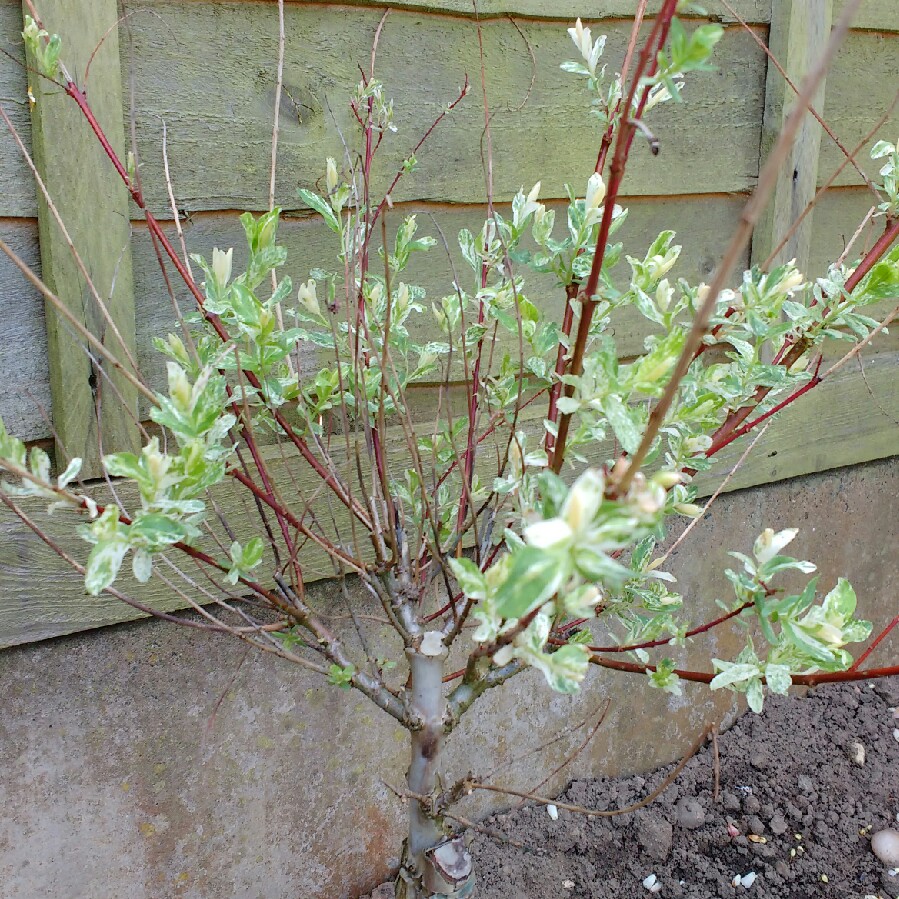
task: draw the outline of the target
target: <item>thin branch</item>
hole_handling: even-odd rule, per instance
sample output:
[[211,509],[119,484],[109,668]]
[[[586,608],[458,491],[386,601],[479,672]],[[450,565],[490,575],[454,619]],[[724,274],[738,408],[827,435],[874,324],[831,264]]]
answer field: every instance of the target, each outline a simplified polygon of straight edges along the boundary
[[699,750],[710,732],[710,728],[705,728],[694,741],[688,752],[656,789],[652,791],[640,801],[621,809],[605,810],[596,810],[523,791],[486,784],[473,780],[466,781],[466,786],[471,790],[483,790],[518,797],[544,805],[553,805],[558,809],[564,810],[590,817],[609,818],[632,813],[645,807],[666,791],[687,764]]
[[111,329],[134,372],[140,377],[140,370],[128,344],[119,329],[105,302],[102,298],[81,257],[33,159],[4,108],[0,104],[0,115],[15,141],[42,195],[47,207],[56,223],[72,257],[106,323]]
[[[631,85],[623,105],[625,113],[619,127],[600,227],[597,237],[590,273],[581,294],[582,298],[580,316],[567,373],[576,376],[581,374],[592,319],[598,300],[595,296],[605,258],[617,198],[619,194],[635,132],[632,120],[641,118],[649,97],[650,85],[644,86],[636,111],[630,115],[635,97],[644,72],[655,73],[656,55],[664,43],[676,11],[677,0],[666,0],[641,51]],[[562,414],[559,419],[557,435],[552,446],[551,465],[554,472],[559,473],[563,464],[571,414]],[[573,387],[566,385],[565,396],[573,395]]]
[[820,199],[830,188],[848,164],[851,159],[855,159],[858,154],[891,116],[899,101],[899,91],[897,91],[890,105],[868,132],[853,149],[848,158],[842,160],[840,164],[825,182],[817,191],[815,195],[791,226],[778,244],[762,264],[762,270],[767,270],[798,229],[801,224],[814,208]]
[[[75,101],[114,167],[126,185],[132,198],[144,213],[148,227],[154,232],[197,304],[205,319],[224,343],[228,343],[229,336],[218,316],[206,310],[204,297],[181,261],[157,220],[147,208],[139,190],[132,182],[123,164],[115,152],[93,112],[84,94],[73,81],[68,80],[65,86],[66,93]],[[299,451],[303,457],[334,493],[370,531],[373,525],[367,513],[352,497],[345,487],[312,452],[306,441],[297,434],[287,420],[281,410],[275,409],[272,414],[280,429]],[[253,372],[243,372],[249,383],[257,389],[262,386]]]
[[157,402],[156,396],[148,387],[117,359],[97,337],[87,329],[84,325],[68,308],[12,249],[5,241],[0,238],[0,250],[10,259],[32,286],[36,288],[55,310],[96,353],[106,361],[118,372],[141,394],[155,406]]
[[699,515],[692,519],[684,530],[675,541],[659,559],[654,561],[654,568],[660,567],[677,549],[707,513],[730,482],[732,478],[742,466],[754,448],[768,430],[770,423],[766,423],[764,427],[759,431],[743,452],[739,459],[719,485],[704,506]]
[[[876,197],[880,200],[880,194],[871,180],[860,166],[856,163],[855,158],[859,148],[850,153],[814,106],[810,102],[807,109],[844,156],[844,164],[851,164],[856,171]],[[747,32],[766,55],[768,59],[794,93],[799,96],[800,90],[789,76],[779,61],[764,42],[739,14],[727,0],[719,0]],[[862,145],[870,138],[870,134],[865,140]]]
[[[795,674],[791,676],[792,685],[810,687],[828,683],[854,682],[864,680],[870,680],[899,675],[899,664],[889,667],[840,671],[842,672],[822,672],[810,674]],[[593,654],[590,658],[590,662],[601,667],[628,673],[643,674],[655,672],[658,668],[652,664],[632,663]],[[672,672],[684,681],[709,684],[716,675],[712,673],[675,668]]]
[[681,381],[685,375],[704,336],[719,295],[749,240],[768,199],[776,184],[780,168],[791,148],[808,105],[826,74],[848,30],[861,0],[849,0],[815,67],[805,79],[798,100],[760,173],[756,189],[743,211],[739,226],[714,274],[701,307],[697,312],[679,359],[661,397],[651,413],[641,443],[623,474],[617,488],[620,494],[626,493],[634,476],[640,469],[673,401]]
[[[611,706],[611,699],[608,699],[595,724],[590,730],[584,739],[557,766],[536,785],[533,788],[531,792],[537,792],[566,767],[583,752],[592,740],[604,722]],[[519,805],[526,801],[522,799],[522,801]]]

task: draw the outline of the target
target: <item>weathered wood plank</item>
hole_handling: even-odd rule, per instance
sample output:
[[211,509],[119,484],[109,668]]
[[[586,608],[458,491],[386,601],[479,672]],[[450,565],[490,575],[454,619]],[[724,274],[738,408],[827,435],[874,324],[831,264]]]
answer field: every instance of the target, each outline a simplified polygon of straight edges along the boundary
[[[745,466],[735,475],[728,488],[732,490],[794,477],[800,475],[896,455],[899,450],[899,392],[896,388],[899,369],[899,354],[883,354],[864,363],[865,377],[861,376],[857,361],[850,363],[778,417]],[[746,445],[738,441],[721,454],[719,469],[722,473],[735,463]],[[699,482],[702,492],[710,492],[712,481]]]
[[[44,419],[40,406],[49,414],[51,406],[43,299],[25,280],[4,254],[0,253],[0,386],[0,413],[9,431],[28,441],[50,434],[50,423]],[[0,236],[22,259],[39,273],[40,261],[36,222],[25,220],[2,220],[0,224]]]
[[[127,192],[74,103],[53,85],[37,78],[31,86],[36,100],[32,109],[34,158],[52,200],[74,240],[93,285],[108,310],[109,322],[88,286],[64,235],[42,195],[37,205],[43,277],[46,284],[86,326],[103,339],[112,352],[125,361],[134,348],[134,304]],[[87,478],[101,474],[100,453],[139,447],[139,432],[133,419],[137,406],[135,389],[114,370],[103,371],[91,361],[54,309],[48,305],[46,317],[53,422],[58,448],[84,460],[82,471]],[[41,11],[52,28],[66,34],[66,61],[72,76],[77,78],[102,38],[107,38],[91,61],[91,78],[94,112],[118,152],[125,146],[117,32],[106,33],[118,18],[116,0],[104,0],[85,6],[77,0],[45,0]]]
[[[853,28],[891,32],[899,31],[899,16],[894,0],[863,0],[853,20]],[[834,16],[840,15],[848,0],[834,0]]]
[[[31,145],[31,126],[27,96],[28,80],[24,66],[24,47],[21,35],[22,27],[21,3],[16,0],[0,0],[0,61],[0,102],[27,146]],[[22,156],[6,126],[0,123],[0,216],[7,217],[17,216],[34,217],[37,211],[35,189]]]
[[[894,100],[899,82],[899,35],[870,32],[856,32],[848,35],[828,75],[827,95],[822,115],[841,140],[845,148],[851,151],[872,129]],[[882,162],[870,160],[869,150],[878,139],[895,140],[899,126],[899,110],[894,109],[891,117],[867,143],[858,156],[858,162],[867,175],[876,181]],[[820,154],[819,184],[824,182],[846,157],[826,135],[822,140]],[[864,183],[858,173],[849,165],[835,182],[840,185]],[[899,6],[891,4],[893,15],[890,20],[898,30]]]
[[[17,383],[19,391],[0,394],[0,412],[19,436],[30,440],[49,436],[51,429],[27,394],[35,396],[49,413],[50,406],[42,303],[15,271],[6,268],[0,257],[0,319],[9,333],[16,335],[16,344],[29,348],[20,361],[9,353],[0,353],[0,375],[5,383]],[[622,234],[628,248],[637,251],[663,227],[683,227],[677,239],[685,244],[679,273],[692,281],[708,278],[713,262],[736,224],[743,201],[740,197],[669,199],[661,206],[652,199],[626,199],[631,218]],[[133,247],[136,295],[140,297],[136,312],[139,367],[157,390],[164,386],[164,364],[152,345],[152,338],[177,329],[177,322],[160,277],[146,231],[136,223]],[[862,188],[831,191],[816,206],[808,274],[813,277],[825,272],[827,264],[837,258],[871,204],[870,194]],[[283,224],[281,234],[289,252],[287,271],[296,282],[307,277],[310,268],[332,264],[334,250],[331,233],[313,219],[292,217]],[[185,225],[189,251],[209,255],[213,246],[235,246],[235,266],[242,255],[243,234],[234,214],[199,215]],[[476,228],[485,211],[482,207],[449,207],[418,205],[400,208],[389,221],[395,225],[400,214],[417,213],[422,232],[438,236],[431,218],[432,214],[450,241],[461,227]],[[442,246],[427,256],[415,258],[410,280],[425,287],[431,299],[447,293],[453,274]],[[39,263],[34,225],[6,224],[0,227],[5,238],[31,263]],[[627,316],[615,326],[623,353],[639,352],[646,330],[639,316]],[[549,280],[529,275],[530,294],[549,310],[558,313],[560,301],[558,289]],[[893,328],[890,335],[876,339],[872,352],[899,350],[899,328]],[[857,246],[869,245],[881,226],[871,223]],[[179,289],[182,311],[190,311],[193,301]],[[466,270],[453,243],[453,261],[458,273]],[[145,404],[140,415],[147,417]]]
[[[133,69],[144,180],[152,209],[167,209],[161,159],[162,120],[167,123],[172,174],[178,205],[191,210],[262,208],[267,202],[277,23],[268,4],[175,3],[157,0],[145,6],[158,15],[133,18],[133,50],[124,61],[126,84]],[[579,186],[593,167],[599,136],[588,115],[586,90],[558,66],[573,55],[573,46],[562,24],[533,21],[517,23],[497,18],[483,27],[489,95],[494,101],[495,197],[509,199],[519,187],[543,180],[543,196],[564,197],[564,183]],[[682,107],[670,104],[651,113],[649,122],[661,141],[662,153],[654,158],[642,143],[635,148],[625,193],[648,195],[739,191],[751,188],[757,175],[759,126],[764,98],[765,57],[741,27],[729,28],[720,47],[718,72],[691,78]],[[351,139],[354,126],[347,102],[359,75],[356,63],[367,61],[381,10],[344,10],[292,3],[287,9],[287,49],[279,150],[278,203],[296,209],[296,186],[312,186],[323,177],[325,156],[344,156],[338,130]],[[387,21],[379,41],[378,70],[395,102],[398,134],[388,136],[381,150],[376,187],[384,188],[407,153],[447,103],[456,97],[466,72],[474,82],[480,69],[476,28],[470,20],[397,11]],[[481,153],[483,113],[475,90],[434,133],[418,155],[420,168],[395,191],[394,201],[484,202],[485,192]],[[626,22],[611,22],[606,53],[611,70],[621,63],[629,30]],[[534,72],[525,39],[537,58]]]
[[[541,19],[572,20],[580,15],[585,24],[612,18],[632,18],[634,13],[634,0],[605,0],[600,4],[587,6],[580,0],[556,0],[550,5],[540,0],[477,0],[478,15],[483,19],[497,16],[516,15]],[[392,9],[447,13],[468,17],[475,16],[473,0],[401,0],[390,5]],[[770,18],[770,0],[734,0],[731,5],[744,20],[753,23],[767,23]],[[736,21],[730,12],[718,2],[707,4],[711,14],[725,22]],[[340,6],[385,8],[382,0],[346,0]],[[662,5],[662,0],[650,0],[647,9],[649,15],[657,14]],[[334,6],[334,0],[303,0],[310,5]],[[146,4],[147,0],[136,0],[131,6]],[[262,0],[273,6],[276,0]]]
[[[876,201],[872,193],[865,187],[853,187],[828,191],[818,202],[814,211],[813,236],[810,253],[809,271],[813,273],[825,271],[828,263],[836,260],[842,253],[866,215]],[[885,218],[879,217],[868,223],[849,253],[849,260],[854,261],[881,236],[885,226]]]
[[[781,166],[774,191],[753,234],[752,264],[762,265],[774,249],[789,232],[794,223],[815,195],[822,128],[811,115],[806,114],[787,157]],[[768,46],[794,84],[799,85],[813,67],[819,51],[831,29],[832,0],[773,0]],[[796,104],[796,96],[776,67],[769,64],[766,83],[766,99],[762,125],[762,157],[768,157]],[[807,271],[813,222],[812,212],[793,233],[771,264],[776,266],[794,258],[800,270]],[[826,81],[822,80],[811,102],[817,110],[823,107]]]
[[[899,354],[870,361],[866,367],[867,385],[856,369],[849,367],[805,397],[803,401],[782,414],[728,487],[734,489],[889,456],[899,449],[896,420],[899,416],[899,395],[894,386]],[[114,599],[84,597],[78,576],[66,571],[45,546],[4,509],[0,513],[0,646],[17,644],[139,617],[135,612]],[[255,516],[245,497],[229,485],[224,485],[215,492],[216,501],[241,535],[256,529]],[[41,504],[28,504],[28,509],[55,538],[78,559],[86,558],[87,546],[71,534],[72,518],[62,514],[45,518]],[[137,589],[126,573],[120,586],[142,601],[164,609],[175,609],[179,602],[158,581]],[[332,573],[319,551],[306,548],[301,554],[305,575],[310,581]],[[298,488],[290,494],[298,497],[313,490],[316,481],[299,465]],[[391,443],[390,458],[393,465],[408,464],[408,453],[399,437]],[[743,449],[737,443],[718,467],[720,478]],[[267,451],[275,478],[283,464],[281,451],[273,447]],[[133,491],[126,487],[119,489],[120,498],[127,506],[134,501]],[[704,493],[710,492],[716,482],[708,475],[699,483]],[[610,446],[600,450],[598,455],[612,451]]]
[[[677,273],[694,283],[708,278],[736,225],[744,201],[740,197],[718,196],[699,198],[670,198],[661,203],[655,199],[625,198],[621,202],[629,208],[629,220],[618,235],[631,255],[642,255],[661,230],[692,223],[678,232],[677,241],[684,247]],[[459,207],[416,204],[402,207],[389,214],[388,223],[392,231],[404,215],[416,214],[421,233],[440,238],[436,223],[450,244],[452,265],[441,243],[429,253],[417,255],[403,280],[426,287],[429,303],[452,292],[454,271],[459,278],[474,277],[461,257],[456,238],[462,227],[478,232],[486,214],[485,206]],[[140,367],[155,389],[165,384],[163,359],[152,346],[152,338],[177,329],[177,321],[169,296],[159,276],[157,261],[145,230],[136,223],[134,249],[135,289],[140,301],[137,306],[137,337]],[[288,249],[288,263],[285,269],[296,285],[307,278],[310,268],[334,269],[338,247],[333,234],[317,219],[305,217],[285,219],[278,236]],[[213,246],[234,247],[235,272],[246,258],[244,235],[235,214],[199,215],[184,227],[189,250],[210,257]],[[563,296],[552,277],[526,273],[526,295],[549,314],[561,318]],[[647,332],[643,318],[636,314],[623,316],[616,324],[616,334],[623,356],[640,352]],[[426,316],[416,335],[420,339],[439,339],[432,317]],[[181,290],[182,312],[192,311],[194,301]],[[565,218],[561,203],[555,205],[560,229]],[[617,268],[625,279],[630,271],[624,260]]]

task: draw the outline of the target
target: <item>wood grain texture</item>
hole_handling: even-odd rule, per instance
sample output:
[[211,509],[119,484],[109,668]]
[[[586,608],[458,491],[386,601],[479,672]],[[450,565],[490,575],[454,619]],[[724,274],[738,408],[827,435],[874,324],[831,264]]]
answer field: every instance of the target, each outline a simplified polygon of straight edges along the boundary
[[[813,213],[807,216],[798,228],[791,228],[815,194],[819,165],[819,151],[822,135],[821,125],[810,115],[806,113],[788,154],[781,167],[773,193],[753,234],[752,247],[752,264],[762,265],[774,248],[792,231],[783,248],[772,262],[772,267],[794,259],[800,271],[807,271],[813,224]],[[813,68],[821,48],[825,45],[831,29],[832,0],[772,0],[772,18],[769,36],[769,48],[793,83],[798,86]],[[796,106],[796,96],[776,67],[769,63],[766,84],[766,98],[762,126],[762,158],[767,158]],[[827,81],[823,78],[811,102],[815,109],[822,109]]]
[[[899,395],[894,386],[899,354],[872,359],[866,366],[867,383],[850,365],[781,415],[729,486],[729,490],[890,456],[899,448]],[[64,567],[39,540],[5,509],[0,512],[0,646],[17,644],[140,617],[138,613],[114,599],[85,597],[79,577]],[[232,485],[223,485],[214,492],[217,503],[234,525],[240,538],[259,529],[252,509]],[[86,556],[87,546],[71,533],[72,518],[61,513],[47,519],[40,503],[31,503],[26,508],[65,548],[82,561]],[[167,611],[178,607],[179,602],[160,581],[138,588],[126,573],[121,580],[121,588],[142,601]],[[310,581],[333,574],[320,552],[307,547],[300,553],[305,577]],[[707,474],[699,484],[706,496],[743,450],[739,442],[721,459],[714,479]],[[303,465],[297,465],[297,487],[290,495],[300,496],[315,489],[315,481]],[[407,452],[401,438],[391,442],[389,456],[392,466],[407,464]],[[270,448],[267,452],[276,479],[285,465],[278,448]],[[125,506],[134,502],[133,490],[121,484],[118,493]],[[482,471],[489,471],[489,453],[481,453]],[[190,561],[184,567],[188,574],[196,573]],[[609,446],[600,448],[598,456],[611,451]]]
[[[49,414],[51,405],[43,299],[25,280],[4,254],[0,253],[0,386],[0,414],[8,430],[22,439],[30,440],[47,436],[50,432],[49,422],[43,417],[40,406]],[[40,257],[36,221],[12,219],[0,221],[0,237],[32,268],[40,273]]]
[[[818,203],[815,209],[810,254],[809,277],[817,277],[827,269],[828,264],[838,259],[872,205],[872,196],[868,188],[843,188],[828,192]],[[879,218],[868,223],[846,258],[852,264],[859,259],[866,249],[872,246],[883,232],[885,219]],[[899,352],[899,326],[894,322],[887,334],[881,332],[863,351],[866,359],[884,353]],[[880,321],[899,304],[898,298],[889,299],[862,310],[866,314]],[[831,359],[848,351],[849,345],[841,341],[828,348],[827,352]]]
[[[127,192],[75,104],[53,84],[42,79],[32,85],[36,100],[32,108],[34,159],[49,194],[72,238],[96,291],[106,307],[110,322],[91,291],[66,237],[42,195],[37,206],[43,280],[72,313],[124,363],[134,347],[134,304]],[[91,361],[63,319],[48,304],[46,318],[53,421],[59,457],[81,457],[83,477],[101,476],[100,454],[139,447],[139,434],[134,418],[137,407],[136,391],[116,370]],[[76,0],[45,0],[41,10],[50,26],[66,34],[66,63],[76,80],[91,58],[91,84],[103,85],[92,100],[94,112],[114,147],[123,152],[124,135],[117,32],[106,33],[119,17],[115,0],[94,0],[88,7]],[[105,35],[106,40],[94,56],[95,48]]]
[[[27,94],[28,80],[25,69],[24,48],[22,37],[22,6],[17,0],[0,0],[0,52],[0,92],[0,102],[28,148],[31,144],[31,126]],[[37,211],[35,187],[20,152],[6,126],[0,122],[0,216],[7,217],[17,216],[34,217]]]
[[[875,201],[870,191],[864,187],[830,189],[817,203],[814,211],[812,240],[809,259],[809,272],[815,273],[825,271],[828,264],[834,261],[842,254],[848,243]],[[850,261],[857,259],[880,238],[885,226],[885,219],[881,217],[868,223],[849,255]]]
[[[857,12],[853,21],[853,28],[879,31],[894,32],[899,31],[899,16],[894,0],[862,0],[861,6]],[[838,16],[846,5],[847,0],[834,0],[834,15]]]
[[[483,19],[511,15],[542,19],[554,19],[571,22],[579,15],[586,24],[613,18],[632,18],[634,13],[634,0],[603,0],[586,5],[580,0],[553,0],[552,4],[538,0],[477,0],[478,15]],[[470,0],[400,0],[390,5],[392,9],[451,14],[466,17],[474,17],[474,3]],[[734,0],[731,5],[744,20],[753,23],[767,23],[770,19],[770,0]],[[727,23],[736,20],[717,0],[713,0],[705,5],[711,15]],[[385,9],[384,0],[346,0],[341,6]],[[307,6],[335,6],[334,0],[299,0]],[[662,0],[650,0],[647,9],[649,15],[657,14],[662,5]],[[131,0],[128,6],[135,8],[145,5],[151,5],[157,0]],[[274,5],[277,0],[255,0],[263,4]],[[194,0],[181,0],[188,3]]]
[[[629,219],[618,236],[629,253],[642,256],[653,239],[665,228],[679,229],[686,222],[696,223],[677,235],[684,248],[677,273],[694,283],[708,278],[737,222],[744,201],[738,197],[721,197],[656,199],[624,198],[621,202],[629,208]],[[486,206],[459,207],[415,204],[389,212],[388,223],[391,233],[405,215],[415,214],[422,234],[433,235],[439,244],[427,254],[417,254],[404,280],[427,289],[426,306],[451,292],[454,277],[473,279],[473,274],[461,257],[456,237],[463,226],[477,232],[483,224]],[[152,346],[152,338],[178,329],[170,298],[159,277],[157,262],[145,230],[136,225],[134,242],[137,336],[140,368],[156,390],[165,384],[163,359]],[[337,267],[335,237],[318,218],[288,218],[279,229],[279,237],[288,249],[288,263],[284,270],[298,284],[308,278],[310,269],[319,267],[334,271]],[[212,247],[235,247],[234,270],[239,272],[246,259],[246,244],[236,214],[199,215],[185,227],[188,249],[210,258]],[[552,278],[523,271],[528,298],[559,321],[564,297]],[[641,316],[625,315],[616,324],[616,335],[622,355],[640,353],[647,331]],[[419,340],[440,339],[432,316],[424,315],[414,333]],[[182,288],[179,293],[183,313],[193,310],[193,301]],[[440,237],[438,225],[452,249],[451,265]],[[626,279],[630,270],[623,259],[616,270]],[[556,204],[559,229],[565,216],[560,204]],[[474,290],[473,283],[463,282],[466,289]],[[309,358],[310,370],[316,359]]]
[[[637,251],[664,227],[680,228],[677,240],[685,244],[679,273],[692,281],[707,279],[718,254],[734,229],[744,200],[740,197],[708,197],[704,198],[625,199],[631,217],[621,236],[630,251]],[[0,412],[7,420],[20,422],[16,433],[30,440],[48,436],[51,430],[27,396],[27,391],[39,398],[46,409],[50,410],[42,304],[36,294],[28,294],[23,279],[0,260],[0,316],[12,334],[22,335],[21,345],[31,348],[20,363],[7,353],[0,354],[0,372],[21,386],[18,391],[0,393]],[[177,323],[145,229],[136,222],[133,241],[138,361],[143,373],[156,390],[165,386],[163,359],[152,346],[152,337],[177,330]],[[826,271],[827,264],[837,258],[872,203],[869,191],[862,188],[846,188],[828,192],[815,208],[808,274],[816,276]],[[285,220],[280,233],[289,253],[286,271],[297,284],[312,268],[334,264],[333,235],[315,219],[304,216]],[[213,246],[235,246],[235,267],[244,256],[242,231],[235,212],[196,216],[184,226],[189,250],[209,256]],[[422,232],[439,238],[434,223],[435,219],[450,242],[461,227],[477,228],[485,212],[484,207],[457,207],[417,204],[398,208],[388,220],[393,228],[402,214],[416,213]],[[431,300],[446,294],[454,276],[442,245],[426,256],[414,258],[409,280],[425,287]],[[639,316],[624,316],[616,325],[616,333],[624,354],[639,352],[646,330]],[[38,262],[35,226],[9,222],[2,233],[32,262]],[[557,314],[560,307],[559,291],[550,280],[528,275],[529,293],[542,307]],[[872,349],[877,352],[899,346],[899,329],[894,328],[889,336],[879,338]],[[858,244],[859,252],[879,235],[880,224],[870,225]],[[191,311],[193,302],[183,289],[177,290],[183,312]],[[453,263],[457,272],[466,271],[453,241]],[[141,406],[141,417],[146,417],[147,407]],[[316,361],[308,359],[310,370]]]
[[[177,203],[191,211],[222,208],[261,209],[267,202],[277,23],[269,4],[174,3],[158,0],[146,8],[158,14],[133,20],[133,49],[126,54],[124,80],[134,71],[142,169],[151,209],[168,208],[161,168],[162,121],[167,122],[169,151]],[[483,30],[495,152],[495,197],[509,199],[521,187],[542,179],[544,197],[563,197],[566,181],[579,191],[594,163],[600,134],[588,115],[587,91],[558,67],[575,49],[560,23],[519,22],[497,19],[485,23]],[[644,141],[634,151],[624,193],[648,195],[741,191],[752,187],[758,171],[759,124],[764,100],[765,57],[749,36],[739,27],[728,29],[720,48],[718,71],[691,78],[681,108],[670,104],[652,112],[647,120],[661,141],[661,155],[653,157]],[[366,64],[381,12],[290,4],[286,11],[287,49],[279,147],[278,204],[297,209],[296,186],[312,187],[323,177],[325,156],[344,157],[339,134],[355,139],[348,99],[359,77],[357,62]],[[447,103],[456,98],[466,72],[475,84],[480,70],[476,27],[466,19],[395,11],[387,20],[379,42],[378,71],[395,102],[398,134],[389,136],[380,150],[375,189],[384,189],[403,159]],[[395,191],[394,201],[483,202],[485,195],[481,150],[483,115],[477,91],[472,91],[418,154],[420,168]],[[611,68],[621,65],[629,30],[626,22],[610,22],[606,57]],[[536,56],[533,88],[527,93],[533,72],[528,44]]]
[[[855,32],[848,35],[835,60],[827,79],[827,95],[822,115],[849,151],[875,126],[893,101],[899,88],[899,34],[868,32]],[[899,134],[899,109],[894,109],[891,117],[868,142],[858,156],[858,162],[869,177],[877,181],[882,162],[870,159],[869,150],[879,138],[894,142]],[[821,141],[819,183],[823,183],[845,158],[834,142],[825,136]],[[864,183],[853,167],[847,167],[836,181],[838,185],[852,185]],[[892,22],[899,20],[899,5],[893,4]]]
[[[851,362],[777,418],[749,461],[735,476],[729,485],[731,490],[899,454],[899,392],[896,388],[899,353],[881,355],[864,363],[865,378],[861,375],[857,361]],[[746,444],[737,440],[721,456],[718,468],[723,473],[738,459]],[[708,493],[713,486],[712,479],[706,476],[707,480],[700,482],[701,492]]]

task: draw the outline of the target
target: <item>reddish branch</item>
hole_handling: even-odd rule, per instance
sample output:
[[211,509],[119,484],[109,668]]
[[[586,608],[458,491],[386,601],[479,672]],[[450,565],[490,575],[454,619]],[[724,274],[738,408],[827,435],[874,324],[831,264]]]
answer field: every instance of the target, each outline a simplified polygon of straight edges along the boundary
[[[623,113],[612,163],[602,219],[597,239],[591,270],[582,293],[582,308],[568,372],[574,375],[581,374],[590,326],[597,302],[595,296],[605,256],[616,202],[636,130],[633,119],[640,119],[649,97],[650,85],[645,86],[638,106],[632,118],[633,101],[645,70],[650,77],[655,71],[657,54],[666,40],[677,6],[677,0],[666,0],[654,24],[653,29],[642,49],[627,97],[623,105]],[[552,469],[558,473],[562,466],[571,416],[563,413],[559,419],[557,436],[554,442],[551,459]],[[573,387],[566,384],[565,395],[573,395]]]
[[[850,682],[883,678],[899,675],[899,665],[880,668],[861,670],[850,670],[838,672],[823,672],[805,675],[798,674],[792,675],[792,685],[797,686],[806,686],[810,687],[826,683]],[[590,662],[604,668],[630,673],[648,673],[657,671],[657,667],[652,665],[626,662],[597,655],[591,655]],[[674,668],[673,673],[685,681],[709,684],[716,675],[711,673]]]
[[[185,284],[193,296],[201,312],[223,343],[227,343],[230,338],[219,317],[205,310],[205,299],[166,235],[158,221],[147,208],[140,192],[130,179],[126,169],[112,147],[91,108],[83,91],[73,81],[68,81],[64,91],[75,101],[117,172],[122,179],[135,203],[143,211],[149,229],[157,238]],[[370,529],[372,525],[367,513],[314,454],[306,442],[293,429],[280,410],[273,410],[273,416],[283,432],[321,479],[360,521]],[[262,386],[253,372],[242,372],[251,386],[258,389]]]
[[229,469],[227,473],[244,486],[258,499],[280,514],[288,523],[308,539],[321,546],[337,560],[343,563],[349,568],[357,572],[362,572],[366,570],[366,565],[319,535],[311,529],[299,518],[276,501],[270,490],[261,488],[249,477],[238,469]]
[[899,615],[897,615],[878,635],[868,646],[862,653],[850,668],[850,671],[855,671],[871,654],[877,647],[899,624]]
[[[816,372],[812,380],[774,408],[745,426],[743,424],[753,411],[761,404],[771,391],[771,387],[759,387],[747,404],[731,413],[713,435],[712,444],[706,453],[709,458],[738,437],[744,435],[776,412],[781,410],[803,394],[814,388],[822,380]],[[889,222],[884,232],[872,248],[863,258],[844,286],[845,293],[851,293],[899,237],[899,218]],[[788,347],[784,346],[776,359],[777,364],[788,370],[796,363],[809,348],[810,343],[803,338]]]
[[[408,158],[414,157],[446,115],[456,107],[469,92],[470,86],[467,74],[466,73],[463,85],[457,98],[443,109],[413,148]],[[391,201],[393,191],[407,170],[402,166],[394,177],[372,217],[371,222],[372,226],[376,223],[383,210]]]
[[[640,649],[647,649],[671,644],[672,637],[644,642],[627,645],[599,646],[588,646],[589,650],[594,653],[619,653],[632,651]],[[732,611],[702,625],[685,632],[684,637],[689,638],[705,633],[722,624],[738,616],[753,605],[750,601],[742,604]],[[560,645],[567,641],[559,638],[551,638],[549,642]]]
[[[769,410],[747,423],[719,436],[714,437],[712,443],[705,453],[706,457],[711,457],[735,440],[744,435],[789,405],[821,383],[823,378],[818,375],[823,357],[819,356],[815,366],[815,370],[811,379]],[[758,402],[739,411],[748,413],[758,406]]]

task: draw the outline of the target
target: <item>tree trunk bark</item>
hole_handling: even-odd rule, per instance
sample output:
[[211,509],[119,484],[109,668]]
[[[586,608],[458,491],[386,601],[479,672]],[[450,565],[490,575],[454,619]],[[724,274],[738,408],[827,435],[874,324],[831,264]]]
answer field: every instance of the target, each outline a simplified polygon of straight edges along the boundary
[[[409,829],[404,851],[401,872],[397,882],[397,899],[466,899],[473,896],[474,882],[471,860],[460,838],[448,839],[447,828],[439,812],[429,809],[426,803],[410,797],[408,801],[409,815]],[[438,787],[438,774],[444,739],[446,715],[446,702],[443,692],[443,670],[447,652],[437,635],[426,634],[420,649],[407,649],[410,669],[410,706],[421,726],[411,731],[411,758],[407,776],[408,791],[421,796],[431,796]]]

